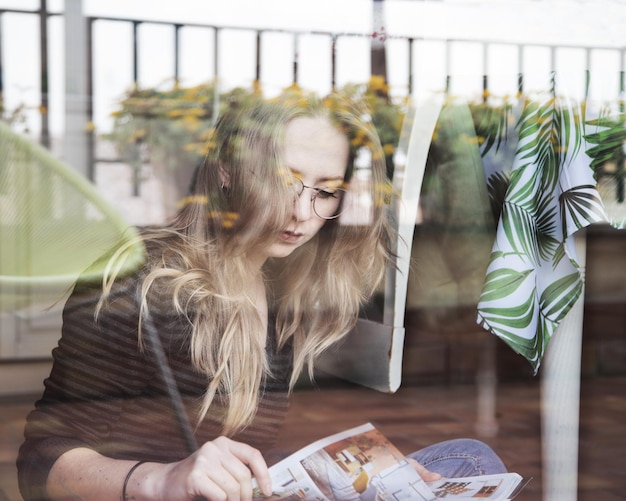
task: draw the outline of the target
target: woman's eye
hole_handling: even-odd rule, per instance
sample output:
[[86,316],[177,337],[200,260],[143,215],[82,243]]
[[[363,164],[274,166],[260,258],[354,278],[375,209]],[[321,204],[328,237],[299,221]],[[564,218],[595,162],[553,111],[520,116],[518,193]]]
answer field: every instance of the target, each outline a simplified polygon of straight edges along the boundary
[[335,198],[337,197],[338,192],[337,190],[325,189],[318,189],[317,192],[317,196],[322,199]]

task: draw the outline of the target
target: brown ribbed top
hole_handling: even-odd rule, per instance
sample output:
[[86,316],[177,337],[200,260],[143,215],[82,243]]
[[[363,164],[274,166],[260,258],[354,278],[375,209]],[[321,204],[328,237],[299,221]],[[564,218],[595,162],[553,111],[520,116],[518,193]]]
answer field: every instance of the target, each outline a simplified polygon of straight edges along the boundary
[[[89,447],[111,457],[162,462],[176,461],[190,455],[155,357],[154,346],[148,346],[143,352],[139,349],[137,336],[138,312],[135,294],[140,279],[136,276],[122,279],[116,284],[108,305],[94,323],[94,312],[100,291],[98,287],[81,284],[76,286],[64,309],[62,337],[57,348],[53,350],[53,368],[45,383],[44,394],[28,417],[25,432],[26,439],[21,448],[17,463],[21,491],[26,500],[46,499],[44,486],[49,471],[56,459],[67,450],[77,447]],[[269,327],[267,347],[272,373],[264,382],[257,414],[252,424],[233,438],[260,449],[264,454],[269,454],[288,408],[288,381],[290,376],[292,352],[287,348],[277,352],[274,331]],[[150,312],[193,428],[198,407],[207,386],[206,377],[192,369],[188,346],[190,323],[176,314],[171,306],[162,304],[156,308],[152,304]],[[194,433],[198,445],[221,435],[221,426],[208,416]],[[220,413],[218,404],[209,414]]]

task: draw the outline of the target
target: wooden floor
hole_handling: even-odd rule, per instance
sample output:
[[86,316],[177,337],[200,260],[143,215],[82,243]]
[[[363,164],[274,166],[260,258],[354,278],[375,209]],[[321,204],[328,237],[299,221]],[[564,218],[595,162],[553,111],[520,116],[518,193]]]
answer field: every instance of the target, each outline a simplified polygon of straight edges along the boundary
[[[480,438],[491,445],[501,456],[508,468],[533,479],[516,501],[534,501],[542,499],[542,482],[540,392],[538,380],[500,384],[497,394],[497,430],[492,428],[490,434],[478,433],[476,427],[476,388],[472,385],[439,385],[403,387],[393,395],[379,393],[365,388],[340,384],[321,383],[318,388],[304,388],[296,390],[286,426],[279,439],[281,448],[293,450],[313,440],[369,421],[375,425],[405,453],[438,441],[458,437]],[[583,501],[614,501],[626,499],[626,377],[584,379],[582,386],[578,500]],[[32,404],[32,398],[21,397],[0,400],[0,501],[15,501],[20,499],[16,486],[14,461],[21,439],[23,420]]]

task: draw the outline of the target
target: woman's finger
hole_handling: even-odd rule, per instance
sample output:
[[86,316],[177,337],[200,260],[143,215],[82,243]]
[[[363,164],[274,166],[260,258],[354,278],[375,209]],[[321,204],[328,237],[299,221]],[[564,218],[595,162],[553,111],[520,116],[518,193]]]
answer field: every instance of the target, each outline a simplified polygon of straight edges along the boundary
[[[263,494],[269,496],[272,492],[271,480],[268,467],[262,455],[258,450],[240,442],[230,442],[229,449],[232,454],[236,457],[241,464],[246,465],[248,469],[249,490],[252,494],[252,481],[251,476],[254,476]],[[238,470],[232,470],[233,475],[237,472],[244,474]],[[237,476],[236,478],[242,478]]]
[[[224,474],[228,474],[236,482],[238,499],[242,501],[251,501],[253,492],[252,481],[252,474],[250,469],[238,458],[234,456],[225,456],[222,460],[221,466],[223,470]],[[222,472],[216,471],[216,475]]]

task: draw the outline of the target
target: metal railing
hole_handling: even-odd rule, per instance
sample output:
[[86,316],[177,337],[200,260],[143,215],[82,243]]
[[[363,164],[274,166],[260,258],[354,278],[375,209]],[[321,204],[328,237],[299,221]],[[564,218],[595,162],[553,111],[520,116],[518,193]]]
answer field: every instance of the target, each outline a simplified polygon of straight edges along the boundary
[[[188,28],[206,30],[213,35],[213,77],[216,81],[223,77],[220,73],[220,58],[227,57],[229,47],[222,47],[219,34],[227,30],[254,34],[254,79],[262,84],[262,71],[264,63],[262,56],[262,48],[266,34],[277,33],[291,35],[293,42],[293,50],[291,55],[292,83],[299,84],[301,59],[299,52],[299,40],[305,36],[317,36],[330,41],[327,57],[330,63],[330,89],[337,86],[337,46],[339,41],[346,38],[372,39],[373,35],[365,33],[346,33],[222,26],[196,23],[184,23],[115,17],[87,17],[87,103],[88,121],[93,122],[93,106],[98,90],[94,85],[94,73],[98,63],[94,56],[94,47],[97,42],[94,35],[96,24],[106,21],[129,24],[132,28],[131,48],[132,80],[128,86],[140,84],[141,80],[140,70],[142,57],[154,57],[154,53],[147,56],[140,46],[139,28],[145,25],[170,26],[173,30],[172,43],[174,59],[171,75],[175,82],[180,79],[181,43],[181,32]],[[526,52],[533,48],[546,49],[549,53],[549,69],[557,68],[561,52],[569,50],[579,51],[584,61],[581,65],[588,70],[592,67],[595,52],[608,51],[617,54],[619,68],[614,68],[619,93],[624,94],[625,81],[626,47],[619,48],[602,46],[552,45],[492,40],[482,41],[461,39],[425,38],[384,34],[386,40],[398,41],[405,44],[406,58],[404,62],[406,81],[395,85],[396,93],[400,95],[412,95],[418,83],[416,79],[423,73],[415,68],[420,61],[418,53],[423,44],[439,44],[442,48],[443,66],[445,70],[443,90],[450,91],[452,75],[455,71],[452,54],[455,45],[471,43],[480,47],[482,54],[479,71],[482,75],[482,90],[485,96],[490,88],[490,69],[493,63],[490,49],[497,46],[513,48],[517,55],[517,92],[525,89]],[[17,13],[39,16],[41,57],[39,62],[41,126],[39,136],[41,144],[50,146],[49,117],[49,61],[48,18],[63,14],[48,12],[45,0],[40,0],[40,10],[0,9],[0,105],[2,101],[6,77],[2,57],[3,50],[12,44],[4,39],[2,27],[4,14]],[[103,160],[95,158],[94,135],[93,131],[88,138],[89,161],[91,165],[89,172],[93,175],[93,164]],[[214,107],[216,111],[219,97],[216,85]]]

